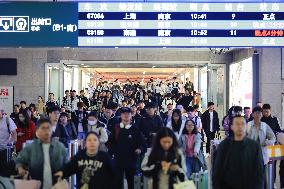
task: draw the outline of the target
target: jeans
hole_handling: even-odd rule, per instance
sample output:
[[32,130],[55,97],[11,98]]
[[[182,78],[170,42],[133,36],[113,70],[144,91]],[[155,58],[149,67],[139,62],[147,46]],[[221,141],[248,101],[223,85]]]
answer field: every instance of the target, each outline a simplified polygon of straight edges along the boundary
[[192,173],[196,173],[200,171],[200,166],[196,157],[186,157],[187,174],[187,176],[190,180],[190,178],[192,174]]
[[80,140],[84,140],[85,138],[85,132],[79,132],[78,135],[78,139]]

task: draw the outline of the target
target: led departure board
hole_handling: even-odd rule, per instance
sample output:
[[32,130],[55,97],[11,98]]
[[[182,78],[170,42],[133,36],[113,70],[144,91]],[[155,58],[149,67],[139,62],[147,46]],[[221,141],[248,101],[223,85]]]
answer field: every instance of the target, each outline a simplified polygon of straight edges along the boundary
[[227,46],[234,47],[240,47],[244,46],[255,47],[275,47],[284,46],[284,3],[204,3],[183,3],[169,2],[165,3],[155,2],[83,2],[73,3],[69,2],[53,3],[0,3],[0,46],[58,46],[81,47],[223,47]]

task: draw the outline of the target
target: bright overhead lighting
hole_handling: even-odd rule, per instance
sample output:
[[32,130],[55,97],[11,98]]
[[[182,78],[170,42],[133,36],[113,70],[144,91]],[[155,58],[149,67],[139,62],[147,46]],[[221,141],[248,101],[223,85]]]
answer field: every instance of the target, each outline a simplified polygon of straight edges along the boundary
[[147,71],[143,71],[143,74],[147,73],[145,72]]
[[156,66],[152,66],[152,68],[156,68]]
[[84,64],[81,64],[81,66],[84,66]]
[[129,76],[126,77],[129,78]]

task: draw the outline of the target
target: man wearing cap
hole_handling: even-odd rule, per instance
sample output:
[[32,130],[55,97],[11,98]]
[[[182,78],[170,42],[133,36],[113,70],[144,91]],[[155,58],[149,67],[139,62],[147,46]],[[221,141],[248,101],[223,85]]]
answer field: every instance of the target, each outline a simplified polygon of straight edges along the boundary
[[146,140],[148,148],[152,146],[152,140],[155,135],[160,128],[164,126],[163,123],[162,118],[158,115],[156,115],[156,105],[153,103],[148,103],[145,107],[147,112],[146,116],[142,118],[138,127],[143,134]]
[[137,127],[132,126],[131,119],[132,118],[131,109],[127,107],[121,109],[121,119],[119,123],[115,124],[111,131],[108,144],[109,148],[109,151],[113,158],[116,171],[115,185],[117,189],[123,189],[124,173],[128,183],[128,189],[134,189],[134,177],[136,170],[136,164],[138,156],[146,151],[146,147],[144,139],[141,133]]

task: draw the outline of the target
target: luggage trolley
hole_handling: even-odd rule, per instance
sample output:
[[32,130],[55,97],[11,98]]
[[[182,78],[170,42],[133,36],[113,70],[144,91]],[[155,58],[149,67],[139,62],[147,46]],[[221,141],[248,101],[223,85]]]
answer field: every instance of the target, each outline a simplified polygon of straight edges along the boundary
[[[79,149],[79,141],[77,140],[71,140],[68,145],[68,150],[70,159],[76,155],[78,153]],[[74,176],[71,176],[70,181],[71,189],[75,189],[77,186],[77,184],[76,175],[72,175]]]

